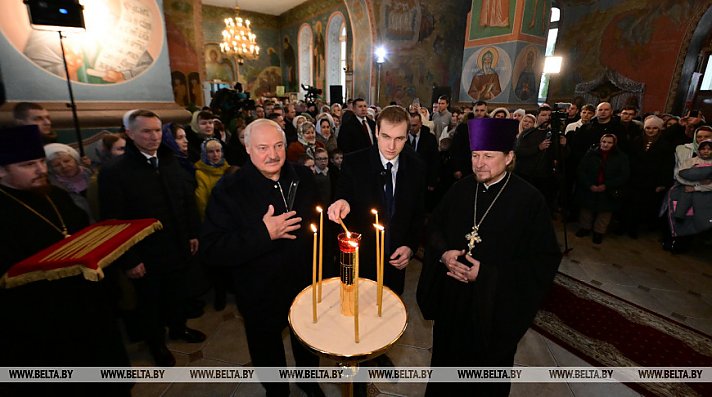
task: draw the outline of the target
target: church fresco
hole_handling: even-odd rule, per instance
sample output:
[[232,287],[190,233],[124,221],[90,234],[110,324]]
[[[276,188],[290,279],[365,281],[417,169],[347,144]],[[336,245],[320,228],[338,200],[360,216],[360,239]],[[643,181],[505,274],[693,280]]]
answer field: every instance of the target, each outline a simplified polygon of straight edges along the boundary
[[550,18],[551,0],[526,0],[525,3],[521,29],[522,33],[537,36],[546,36],[548,29]]
[[498,100],[503,93],[508,94],[510,80],[512,73],[512,63],[509,54],[502,48],[498,46],[484,46],[471,49],[466,49],[463,65],[460,89],[460,101],[464,98],[474,101],[481,100],[494,103],[505,102],[508,95],[504,95]]
[[515,78],[512,84],[514,94],[519,102],[525,102],[536,103],[539,85],[543,69],[543,54],[544,46],[530,44],[520,50],[514,64],[512,76]]
[[469,23],[470,29],[469,40],[473,40],[496,36],[499,36],[512,33],[514,22],[514,13],[516,5],[516,0],[473,0],[471,10],[472,10]]
[[[462,51],[466,21],[466,15],[470,6],[468,2],[458,2],[452,1],[435,3],[419,0],[413,4],[419,8],[419,22],[413,24],[419,28],[408,37],[416,37],[415,43],[411,45],[411,40],[385,40],[383,44],[389,54],[382,67],[381,78],[381,106],[393,101],[406,106],[412,102],[414,98],[418,98],[423,106],[428,105],[432,95],[433,86],[447,86],[457,88],[460,81]],[[376,17],[377,32],[385,32],[380,35],[387,39],[391,21],[387,19],[385,12],[377,12]],[[393,2],[375,0],[373,10],[382,10]],[[458,90],[452,92],[452,96],[457,98]]]
[[[229,73],[227,65],[231,65],[235,70],[232,74],[237,74],[238,79],[243,85],[244,90],[250,93],[253,98],[263,95],[274,95],[278,85],[283,85],[281,79],[275,82],[273,77],[275,73],[281,77],[282,71],[280,65],[274,66],[274,55],[270,54],[269,47],[274,53],[277,48],[282,49],[282,39],[279,29],[278,17],[239,10],[240,17],[251,20],[251,27],[257,38],[257,45],[261,48],[258,58],[254,60],[245,60],[242,65],[238,65],[234,59],[227,59],[221,52],[219,55],[221,71],[224,75]],[[222,31],[225,27],[224,19],[235,15],[234,9],[202,5],[202,26],[204,37],[204,47],[201,52],[205,51],[205,57],[209,56],[209,47],[215,43],[219,43],[222,39]],[[210,71],[206,69],[206,77],[214,77]],[[209,65],[210,59],[206,58],[205,63]]]
[[327,56],[328,46],[327,39],[328,35],[327,30],[329,18],[335,13],[340,13],[346,17],[345,22],[347,30],[347,59],[352,59],[351,66],[359,70],[354,75],[354,85],[362,85],[362,92],[368,92],[365,82],[367,82],[366,67],[368,63],[364,60],[367,54],[361,46],[355,50],[352,58],[350,41],[352,40],[351,19],[357,20],[358,24],[364,22],[358,20],[358,16],[349,18],[347,7],[344,1],[338,1],[318,0],[305,3],[279,17],[284,47],[283,57],[284,67],[282,73],[285,89],[289,92],[295,92],[299,89],[299,84],[304,82],[297,81],[299,77],[298,52],[298,36],[299,28],[304,24],[308,24],[312,31],[312,53],[310,57],[313,85],[323,90],[324,99],[329,88],[326,79],[327,71],[331,66],[325,64],[331,59]]
[[[120,101],[135,100],[172,101],[172,91],[168,78],[170,71],[162,11],[162,0],[97,0],[85,4],[86,30],[78,32],[65,32],[63,42],[71,81],[77,101]],[[0,59],[0,68],[5,76],[14,76],[4,80],[7,100],[26,100],[30,92],[34,101],[67,101],[66,77],[59,36],[56,31],[40,31],[31,28],[26,6],[20,1],[4,3],[3,11],[0,15],[0,50],[3,55]]]
[[[137,77],[150,67],[158,57],[164,41],[164,33],[160,10],[155,0],[105,0],[90,2],[84,5],[85,31],[64,33],[63,44],[69,77],[73,82],[91,84],[109,84],[122,83]],[[0,27],[7,38],[16,50],[20,52],[35,66],[62,79],[67,79],[57,31],[35,30],[30,25],[25,5],[20,2],[7,3],[0,19]]]
[[697,24],[688,17],[699,12],[701,3],[694,0],[629,0],[621,1],[606,0],[591,4],[562,5],[562,15],[567,18],[560,30],[557,51],[567,60],[565,73],[552,80],[549,97],[566,99],[572,96],[577,83],[596,79],[608,69],[614,70],[629,78],[647,84],[642,101],[645,111],[665,110],[671,83],[680,49],[684,45],[685,35],[691,24]]

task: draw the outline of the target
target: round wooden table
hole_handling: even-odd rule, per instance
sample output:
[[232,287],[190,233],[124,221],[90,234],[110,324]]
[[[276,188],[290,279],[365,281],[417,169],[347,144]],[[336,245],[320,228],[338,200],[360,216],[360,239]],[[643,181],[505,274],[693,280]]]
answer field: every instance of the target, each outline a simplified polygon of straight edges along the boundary
[[[383,286],[382,317],[378,316],[376,293],[377,285],[374,280],[359,278],[359,327],[360,343],[354,341],[354,317],[341,315],[340,304],[340,277],[322,280],[322,302],[317,304],[317,323],[313,323],[312,302],[312,285],[309,286],[299,293],[292,303],[289,314],[289,325],[302,344],[317,354],[336,361],[338,366],[352,367],[355,374],[359,363],[376,357],[386,352],[403,334],[407,326],[407,310],[401,298],[387,287]],[[348,384],[345,395],[352,395],[352,384]]]

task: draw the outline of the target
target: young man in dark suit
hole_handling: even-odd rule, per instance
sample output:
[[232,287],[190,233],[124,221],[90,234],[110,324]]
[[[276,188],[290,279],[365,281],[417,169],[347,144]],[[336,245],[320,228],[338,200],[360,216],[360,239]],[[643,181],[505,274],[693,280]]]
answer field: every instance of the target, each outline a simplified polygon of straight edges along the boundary
[[[376,128],[376,145],[345,156],[335,196],[336,200],[328,209],[329,219],[336,222],[352,214],[346,221],[351,231],[361,233],[361,258],[360,276],[376,280],[376,268],[374,259],[375,241],[374,219],[371,210],[376,209],[380,215],[379,222],[385,227],[384,258],[384,284],[399,295],[404,292],[405,269],[418,247],[424,220],[424,199],[426,188],[426,167],[424,162],[407,142],[410,117],[406,110],[399,106],[386,106],[378,116]],[[376,358],[375,362],[382,367],[394,365],[385,354]]]
[[346,155],[343,162],[342,169],[335,196],[336,200],[329,208],[328,213],[330,219],[335,223],[353,213],[346,221],[351,231],[362,233],[362,263],[361,274],[365,277],[375,279],[374,257],[375,245],[374,219],[370,209],[376,209],[379,213],[379,221],[386,227],[384,284],[400,295],[403,291],[406,265],[417,250],[424,219],[424,196],[426,188],[426,165],[407,142],[409,115],[401,106],[387,106],[379,116],[376,128],[376,146]]

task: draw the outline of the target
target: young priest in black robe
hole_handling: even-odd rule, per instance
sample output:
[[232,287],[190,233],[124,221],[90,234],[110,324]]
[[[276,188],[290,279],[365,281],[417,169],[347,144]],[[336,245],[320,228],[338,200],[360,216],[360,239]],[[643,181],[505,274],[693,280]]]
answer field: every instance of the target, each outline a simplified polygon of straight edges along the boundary
[[[468,122],[473,174],[460,180],[449,190],[431,217],[423,267],[418,286],[417,301],[425,318],[435,320],[431,367],[512,367],[517,344],[531,324],[542,300],[549,289],[562,258],[545,201],[539,191],[511,172],[514,165],[513,148],[517,131],[517,122],[505,119],[475,119]],[[471,395],[508,396],[511,383],[501,383],[429,383],[426,395]]]

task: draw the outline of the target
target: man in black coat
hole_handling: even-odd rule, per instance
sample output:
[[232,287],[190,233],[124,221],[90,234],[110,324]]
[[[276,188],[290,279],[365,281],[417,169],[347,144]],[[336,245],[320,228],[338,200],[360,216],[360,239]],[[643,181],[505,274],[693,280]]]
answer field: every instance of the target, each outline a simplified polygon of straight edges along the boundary
[[354,111],[354,116],[347,117],[343,117],[337,140],[338,147],[346,154],[362,149],[373,146],[375,141],[374,134],[376,130],[376,124],[372,120],[368,119],[367,114],[368,106],[365,100],[361,98],[356,98],[353,105]]
[[[385,240],[385,251],[384,284],[400,295],[403,292],[406,266],[418,248],[424,220],[424,196],[426,188],[426,165],[407,143],[409,115],[401,106],[388,106],[380,113],[376,129],[377,146],[350,154],[345,156],[335,197],[337,200],[329,207],[328,216],[335,223],[353,213],[346,221],[352,231],[362,233],[361,248],[363,263],[361,270],[363,277],[375,279],[376,270],[371,253],[375,252],[375,234],[371,209],[377,210],[386,229]],[[386,197],[390,190],[391,198]]]
[[[202,235],[202,249],[209,263],[230,267],[234,278],[237,305],[244,319],[248,345],[253,367],[286,367],[286,360],[282,337],[291,304],[296,295],[310,283],[310,270],[312,234],[307,226],[315,218],[316,188],[311,171],[305,167],[286,164],[286,138],[282,129],[272,120],[258,119],[247,126],[244,132],[249,161],[236,173],[225,176],[214,188],[206,212]],[[297,366],[319,366],[318,357],[309,353],[290,331],[292,347]],[[263,383],[268,396],[289,395],[289,385],[285,383]],[[323,395],[318,384],[298,384],[309,395]]]
[[432,193],[434,191],[438,181],[440,160],[437,141],[435,136],[427,126],[423,126],[421,115],[417,113],[413,113],[410,117],[410,128],[408,136],[408,140],[409,144],[421,158],[427,166],[427,182],[426,207],[429,212],[435,205]]
[[137,319],[156,363],[162,366],[175,366],[175,359],[165,345],[165,332],[164,323],[168,324],[170,337],[192,343],[203,342],[206,337],[202,332],[187,328],[184,307],[188,285],[186,274],[190,256],[196,254],[198,247],[197,236],[199,221],[192,188],[185,178],[184,172],[168,147],[162,145],[161,119],[154,113],[147,110],[137,110],[131,114],[127,131],[126,153],[103,167],[99,176],[99,192],[101,215],[103,219],[123,219],[156,218],[163,224],[163,229],[146,238],[126,253],[119,261],[133,283],[138,295]]

